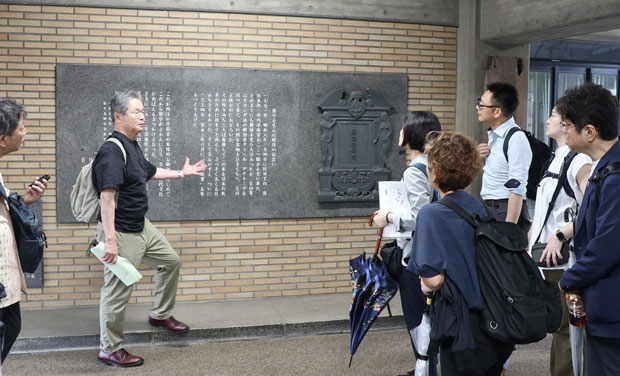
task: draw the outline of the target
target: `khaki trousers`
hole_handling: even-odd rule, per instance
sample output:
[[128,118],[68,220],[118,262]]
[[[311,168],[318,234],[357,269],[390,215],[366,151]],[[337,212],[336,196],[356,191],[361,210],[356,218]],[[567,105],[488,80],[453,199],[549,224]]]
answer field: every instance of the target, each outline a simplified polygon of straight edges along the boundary
[[[552,336],[552,342],[550,354],[550,376],[558,376],[573,375],[572,359],[571,352],[569,331],[568,310],[565,295],[562,293],[560,298],[562,303],[562,319],[560,328]],[[557,285],[563,274],[563,270],[543,270],[546,280]]]
[[[163,235],[152,224],[149,220],[145,219],[144,230],[139,233],[116,232],[119,255],[129,260],[137,268],[142,262],[155,269],[155,300],[149,316],[159,320],[169,318],[175,303],[176,293],[180,269],[180,258]],[[111,272],[108,268],[104,268],[104,285],[101,291],[100,314],[100,348],[107,353],[113,352],[122,348],[125,313],[126,306],[132,294],[133,286],[127,286]],[[100,222],[97,228],[97,240],[102,242],[105,238]]]

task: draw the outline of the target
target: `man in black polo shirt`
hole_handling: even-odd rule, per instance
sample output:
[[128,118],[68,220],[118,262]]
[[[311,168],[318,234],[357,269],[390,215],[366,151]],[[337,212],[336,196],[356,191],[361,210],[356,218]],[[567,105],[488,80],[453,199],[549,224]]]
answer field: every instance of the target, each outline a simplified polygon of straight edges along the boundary
[[[191,166],[187,157],[183,169],[179,171],[157,168],[146,160],[136,140],[139,133],[143,131],[145,119],[143,101],[138,93],[130,91],[118,91],[109,103],[114,123],[113,137],[120,140],[126,153],[126,161],[121,149],[113,141],[102,144],[93,164],[93,182],[100,195],[101,219],[97,228],[97,241],[105,241],[103,262],[114,264],[119,253],[137,267],[143,262],[155,269],[155,299],[148,320],[151,325],[175,332],[183,333],[189,330],[188,326],[174,319],[171,315],[175,302],[176,291],[180,268],[180,258],[164,237],[145,216],[148,209],[147,182],[151,179],[170,179],[202,174],[207,167],[202,160]],[[100,316],[100,349],[98,357],[99,363],[122,367],[140,366],[144,360],[127,352],[122,346],[124,318],[125,309],[134,287],[127,286],[106,267],[104,274],[104,285],[101,291]],[[117,204],[115,198],[118,193]]]

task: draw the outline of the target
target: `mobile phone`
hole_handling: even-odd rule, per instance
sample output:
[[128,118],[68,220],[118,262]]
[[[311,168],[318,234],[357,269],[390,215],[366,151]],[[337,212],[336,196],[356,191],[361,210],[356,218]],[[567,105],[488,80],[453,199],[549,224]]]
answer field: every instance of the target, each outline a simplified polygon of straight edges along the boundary
[[[46,174],[44,175],[43,175],[37,179],[38,182],[42,182],[44,179],[48,181],[48,183],[51,178],[51,176]],[[34,184],[32,183],[29,185],[31,186]]]

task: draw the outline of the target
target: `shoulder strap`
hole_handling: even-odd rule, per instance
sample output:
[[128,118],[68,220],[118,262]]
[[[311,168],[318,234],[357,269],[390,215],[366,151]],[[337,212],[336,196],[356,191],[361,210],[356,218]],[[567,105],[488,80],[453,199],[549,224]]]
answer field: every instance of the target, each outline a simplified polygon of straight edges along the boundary
[[116,144],[121,150],[123,154],[123,157],[126,164],[127,159],[126,152],[121,142],[121,141],[114,137],[110,137],[104,142],[112,142]]
[[8,197],[4,188],[2,184],[0,184],[0,193],[3,198],[8,202]]
[[596,197],[597,201],[599,200],[600,192],[603,183],[607,176],[620,173],[620,162],[615,162],[608,165],[602,170],[600,174],[596,174],[589,179],[596,184]]
[[[427,179],[428,177],[426,168],[428,167],[425,164],[421,163],[416,163],[414,164],[407,167],[407,168],[411,167],[415,167],[416,168],[422,172]],[[431,197],[431,202],[434,202],[439,200],[439,195],[437,191],[433,189],[433,193]]]
[[426,170],[427,166],[425,164],[421,163],[416,163],[408,167],[414,167],[421,171],[428,179],[427,171]]
[[456,212],[460,216],[471,225],[476,229],[478,225],[478,222],[474,216],[463,208],[453,200],[443,198],[436,202],[445,206]]
[[547,221],[553,209],[558,195],[563,186],[566,179],[567,179],[568,169],[572,161],[577,153],[569,152],[562,162],[560,174],[556,187],[554,191],[551,199],[548,205],[547,211],[540,231],[534,243],[538,243],[539,241]]
[[507,161],[508,161],[508,147],[510,138],[517,132],[522,130],[520,127],[516,126],[517,127],[513,127],[508,130],[504,140],[503,147],[503,152]]
[[[566,178],[563,183],[563,186],[564,190],[568,196],[574,199],[576,198],[573,190],[571,186],[570,185],[568,178]],[[567,173],[568,173],[568,169],[573,160],[577,155],[578,153],[576,152],[570,151],[565,158],[564,163],[566,166]]]

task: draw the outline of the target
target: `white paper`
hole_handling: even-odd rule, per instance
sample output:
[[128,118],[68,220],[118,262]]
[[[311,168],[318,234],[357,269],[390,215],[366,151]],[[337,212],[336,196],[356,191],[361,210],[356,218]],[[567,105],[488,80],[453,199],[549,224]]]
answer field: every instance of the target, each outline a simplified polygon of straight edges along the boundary
[[95,247],[91,248],[91,252],[104,264],[104,266],[114,273],[127,287],[138,281],[143,277],[140,272],[132,265],[130,261],[120,256],[117,256],[116,264],[110,264],[103,262],[102,258],[104,250],[104,243],[102,242]]
[[[383,211],[395,212],[400,213],[410,211],[409,204],[403,181],[381,181],[378,183],[379,191],[379,199],[380,209]],[[407,238],[411,236],[411,232],[399,232],[396,224],[390,223],[384,228],[383,237],[386,238]]]

